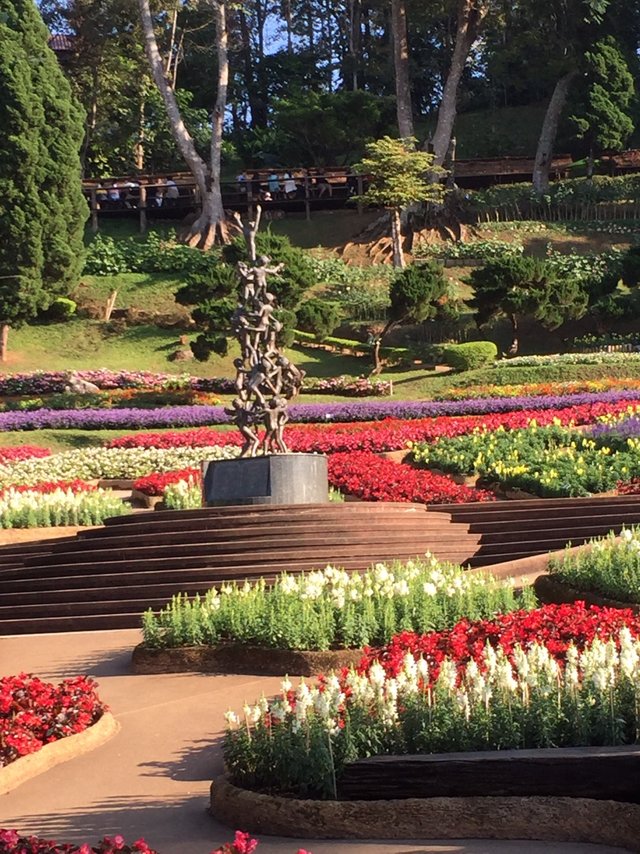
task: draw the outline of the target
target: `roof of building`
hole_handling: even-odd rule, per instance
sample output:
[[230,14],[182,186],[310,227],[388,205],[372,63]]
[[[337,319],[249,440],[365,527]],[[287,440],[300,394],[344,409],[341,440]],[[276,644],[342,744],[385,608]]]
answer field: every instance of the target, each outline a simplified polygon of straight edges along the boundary
[[75,50],[75,40],[74,36],[63,34],[55,34],[50,37],[48,42],[49,46],[53,51],[60,52],[69,52]]

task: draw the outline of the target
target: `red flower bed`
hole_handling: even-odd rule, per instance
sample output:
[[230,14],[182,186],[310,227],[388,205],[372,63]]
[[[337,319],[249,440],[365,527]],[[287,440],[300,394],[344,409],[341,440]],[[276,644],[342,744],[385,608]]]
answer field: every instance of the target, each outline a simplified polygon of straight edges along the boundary
[[15,462],[32,458],[43,458],[51,455],[50,449],[37,446],[23,445],[25,446],[17,446],[0,448],[0,464],[11,462]]
[[[494,500],[492,493],[455,484],[450,478],[423,470],[417,470],[408,465],[386,460],[371,452],[338,453],[329,456],[329,483],[342,492],[370,501],[384,501],[413,502],[429,504],[442,503],[457,503]],[[201,472],[195,468],[145,476],[135,481],[134,488],[147,495],[161,496],[166,486],[191,477],[198,482]]]
[[0,830],[0,854],[118,854],[158,854],[158,852],[148,846],[144,839],[140,839],[128,845],[120,834],[113,837],[105,836],[95,847],[85,843],[79,846],[69,843],[60,843],[33,836],[21,836],[16,830]]
[[70,490],[75,493],[94,491],[97,487],[93,484],[88,483],[81,480],[77,479],[70,481],[63,481],[43,482],[33,485],[13,485],[0,490],[0,497],[10,491],[20,493],[29,491],[44,494],[51,493],[58,489],[66,490]]
[[3,677],[0,681],[0,768],[20,757],[37,751],[46,744],[82,731],[97,721],[107,709],[96,694],[96,684],[91,678],[82,676],[67,679],[56,685],[42,681],[36,677],[22,673],[16,676]]
[[620,481],[617,483],[616,488],[618,494],[625,495],[633,495],[640,494],[640,479],[635,478],[628,482]]
[[410,652],[416,657],[423,656],[430,666],[430,678],[432,682],[437,678],[439,667],[444,658],[449,658],[464,666],[473,658],[480,666],[483,662],[483,652],[488,641],[494,648],[499,646],[510,656],[516,644],[525,648],[534,642],[543,643],[557,660],[562,661],[568,647],[572,642],[580,650],[596,637],[606,640],[626,626],[636,638],[640,635],[640,618],[629,609],[604,608],[596,606],[586,607],[583,601],[570,604],[550,605],[528,611],[523,610],[497,616],[490,620],[471,621],[463,618],[452,629],[420,635],[412,632],[404,632],[395,636],[389,644],[380,649],[368,649],[359,664],[359,669],[364,672],[377,660],[383,665],[388,675],[395,676],[402,670],[404,654]]
[[328,457],[329,479],[331,485],[343,492],[370,501],[414,502],[427,504],[458,503],[494,500],[495,496],[490,492],[456,484],[450,478],[385,459],[372,452],[334,453]]
[[201,476],[200,470],[193,468],[188,468],[184,469],[163,473],[156,473],[139,478],[134,481],[134,489],[150,496],[162,496],[167,485],[191,478],[199,481]]
[[[626,411],[629,405],[626,400],[615,403],[603,403],[587,404],[559,409],[523,410],[477,416],[443,416],[432,418],[409,420],[387,419],[381,421],[334,424],[292,425],[285,430],[285,438],[290,450],[297,452],[319,452],[330,453],[366,450],[376,452],[394,450],[406,447],[409,442],[432,441],[439,437],[449,437],[466,434],[479,427],[492,431],[502,426],[508,429],[525,428],[533,418],[541,426],[559,422],[563,425],[593,423],[598,416]],[[178,432],[170,431],[162,433],[136,433],[112,440],[107,447],[149,447],[166,448],[186,446],[199,447],[209,445],[242,445],[241,436],[235,431],[223,432],[205,427]]]

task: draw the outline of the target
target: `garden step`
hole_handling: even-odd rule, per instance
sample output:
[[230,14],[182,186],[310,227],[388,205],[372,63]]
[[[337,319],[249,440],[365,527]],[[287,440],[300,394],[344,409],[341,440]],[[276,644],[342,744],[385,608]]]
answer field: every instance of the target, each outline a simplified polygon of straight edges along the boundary
[[118,516],[109,518],[105,522],[106,527],[125,525],[155,523],[161,516],[162,520],[221,519],[228,517],[238,517],[244,521],[253,517],[275,518],[279,516],[301,517],[306,516],[322,516],[328,518],[341,517],[346,511],[351,515],[361,514],[366,516],[380,514],[399,513],[403,514],[412,513],[424,514],[428,510],[424,504],[396,502],[328,502],[321,504],[257,505],[234,505],[186,510],[151,511],[130,516]]
[[630,508],[622,512],[610,512],[605,509],[597,515],[583,514],[579,517],[566,517],[559,512],[537,519],[513,519],[505,518],[490,522],[471,522],[468,526],[471,533],[481,533],[485,536],[490,536],[496,533],[523,532],[533,532],[539,530],[551,529],[569,530],[573,528],[586,526],[590,527],[608,526],[613,527],[621,525],[621,518],[625,520],[625,524],[640,524],[640,507],[633,512]]
[[[253,506],[244,514],[238,510],[233,514],[219,516],[214,513],[215,507],[209,511],[162,511],[109,518],[105,528],[80,532],[78,539],[91,539],[168,531],[200,531],[210,529],[217,530],[225,528],[271,526],[277,523],[289,526],[301,524],[345,524],[345,520],[356,522],[374,524],[381,517],[389,521],[408,522],[419,519],[428,526],[439,527],[438,517],[429,518],[425,505],[393,504],[386,512],[384,503],[366,503],[335,504],[338,510],[325,511],[326,504],[311,510],[299,510],[305,505],[286,505],[284,509],[278,508],[268,515],[255,514]],[[364,513],[360,507],[377,508]]]
[[497,555],[481,555],[473,556],[468,562],[469,568],[488,567],[509,561],[513,561],[532,556],[549,553],[549,548],[545,547],[535,547],[537,548],[525,551],[519,551],[507,552]]
[[[516,550],[524,550],[529,554],[535,549],[544,548],[545,551],[556,551],[564,549],[568,542],[568,538],[564,537],[546,537],[534,540],[529,539],[524,534],[522,538],[505,542],[490,544],[482,544],[474,555],[474,559],[480,557],[487,555],[499,555]],[[586,542],[591,538],[591,534],[587,533],[581,537],[576,537],[571,539],[571,543],[575,546],[580,545]]]
[[340,567],[344,560],[359,558],[365,565],[378,560],[407,559],[422,555],[427,551],[431,551],[443,560],[464,561],[475,553],[474,543],[466,548],[464,542],[458,542],[439,548],[437,543],[409,542],[405,541],[392,543],[386,547],[379,545],[362,544],[340,546],[330,542],[324,555],[316,548],[294,549],[291,555],[283,554],[282,550],[277,548],[268,552],[240,555],[236,553],[222,554],[201,554],[163,558],[141,558],[137,560],[107,561],[94,562],[29,565],[15,570],[11,569],[0,572],[0,579],[4,580],[12,577],[37,578],[45,575],[106,573],[149,568],[155,570],[178,570],[190,568],[209,567],[213,570],[220,566],[236,567],[235,573],[238,578],[245,572],[259,573],[262,565],[275,564],[282,570],[287,570],[294,560],[310,569],[322,568],[330,563]]
[[[29,594],[33,592],[46,599],[50,592],[63,589],[88,590],[107,586],[128,588],[135,585],[151,588],[156,584],[172,584],[174,593],[181,592],[184,584],[197,583],[204,589],[229,581],[242,581],[246,578],[264,578],[268,583],[284,569],[296,573],[309,571],[309,561],[290,561],[285,566],[280,562],[253,567],[220,566],[214,569],[206,566],[184,569],[150,570],[144,566],[133,570],[104,573],[97,567],[90,573],[77,574],[74,570],[68,574],[55,573],[32,578],[16,575],[12,578],[2,578],[0,601],[4,595],[22,592]],[[364,571],[377,561],[385,560],[384,556],[373,556],[365,562],[361,557],[342,560],[341,567],[351,571]]]
[[[325,553],[330,561],[327,545],[327,530],[321,533],[289,536],[245,538],[240,531],[236,538],[215,540],[211,535],[203,542],[200,537],[194,542],[167,542],[156,545],[139,545],[137,539],[128,545],[114,547],[109,543],[100,543],[95,549],[75,550],[66,549],[46,555],[46,565],[94,562],[134,561],[139,558],[145,559],[196,556],[213,556],[231,553],[239,557],[245,556],[254,561],[256,553],[274,554],[280,552],[283,558],[292,553],[307,553],[312,548],[317,550],[319,555]],[[480,542],[481,534],[468,535],[465,530],[459,532],[451,525],[449,531],[439,532],[436,536],[414,530],[403,532],[406,536],[399,538],[398,530],[384,531],[375,526],[361,531],[331,532],[331,554],[336,554],[351,546],[368,548],[379,545],[395,546],[405,542],[416,548],[422,553],[438,545],[448,545],[463,542],[472,551]],[[30,556],[23,561],[25,566],[41,566],[43,561],[41,556]]]
[[509,508],[509,502],[500,502],[501,509],[500,513],[488,511],[485,508],[491,505],[486,504],[484,508],[470,512],[463,511],[451,514],[454,522],[472,525],[475,523],[482,524],[494,522],[498,520],[508,522],[517,520],[518,522],[525,523],[529,520],[560,518],[568,519],[591,518],[600,514],[614,515],[623,520],[628,516],[637,515],[640,502],[636,502],[634,506],[607,507],[595,506],[571,506],[563,509],[545,507],[540,500],[536,506],[527,510],[513,510]]
[[[327,538],[327,523],[299,521],[288,523],[284,521],[277,524],[256,526],[219,526],[203,529],[199,526],[188,530],[181,529],[177,530],[156,531],[138,534],[134,537],[119,530],[115,536],[115,529],[111,535],[90,540],[82,538],[65,545],[64,551],[81,551],[94,548],[94,544],[106,547],[130,546],[134,542],[136,546],[150,545],[205,542],[235,538],[249,539],[257,543],[266,538],[281,536],[289,536],[304,537],[308,535],[322,535]],[[431,520],[427,523],[425,518],[376,519],[375,526],[365,520],[350,520],[331,522],[331,534],[343,535],[356,531],[405,532],[418,531],[422,533],[427,532],[439,536],[452,530],[452,524],[444,514],[440,520]]]
[[[546,524],[545,528],[541,526],[536,528],[508,526],[505,530],[490,532],[482,531],[480,543],[483,547],[486,545],[513,542],[514,535],[521,534],[520,540],[525,540],[529,542],[555,538],[560,538],[566,543],[575,539],[587,540],[597,536],[604,536],[612,530],[618,531],[623,527],[617,517],[610,517],[610,521],[597,521],[603,518],[598,516],[593,524],[568,526],[565,520],[560,520],[555,525],[551,519]],[[638,514],[638,522],[640,522],[640,514]]]
[[481,509],[497,512],[501,512],[506,507],[515,510],[528,510],[542,505],[546,508],[551,508],[579,506],[583,507],[613,505],[636,504],[640,503],[640,495],[615,495],[613,496],[602,496],[567,498],[541,498],[488,502],[473,502],[457,504],[449,504],[429,505],[428,512],[434,512],[463,513]]
[[98,611],[95,615],[79,616],[55,616],[39,617],[37,621],[19,618],[6,618],[0,627],[0,633],[7,636],[13,635],[78,631],[87,631],[140,628],[140,613],[103,614]]

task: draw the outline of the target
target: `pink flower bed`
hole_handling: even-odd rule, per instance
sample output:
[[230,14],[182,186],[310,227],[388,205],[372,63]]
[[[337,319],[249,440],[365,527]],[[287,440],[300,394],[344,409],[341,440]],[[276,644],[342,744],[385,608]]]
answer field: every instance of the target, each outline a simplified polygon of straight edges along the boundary
[[[95,847],[85,843],[78,846],[70,843],[61,843],[34,836],[22,836],[15,830],[0,829],[0,854],[159,854],[156,850],[151,848],[142,838],[128,845],[120,834],[111,837],[105,836]],[[258,840],[252,838],[248,833],[236,831],[234,840],[214,850],[210,854],[252,854],[258,846]],[[296,854],[311,854],[311,852],[299,848]]]

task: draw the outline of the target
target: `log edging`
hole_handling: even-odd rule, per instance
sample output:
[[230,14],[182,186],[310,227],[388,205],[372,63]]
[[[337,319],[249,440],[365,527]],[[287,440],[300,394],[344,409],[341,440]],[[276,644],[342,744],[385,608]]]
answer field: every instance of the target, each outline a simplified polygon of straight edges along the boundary
[[253,792],[233,786],[224,776],[213,780],[210,797],[210,813],[227,826],[236,827],[238,814],[243,816],[243,828],[251,833],[308,839],[516,839],[604,844],[640,851],[640,805],[593,799],[560,797],[443,797],[369,801],[331,801],[294,799]]
[[290,650],[246,645],[235,643],[227,643],[214,646],[189,646],[160,649],[153,649],[140,644],[134,648],[132,655],[132,671],[136,674],[155,674],[193,672],[270,676],[310,676],[358,663],[363,655],[362,649],[346,649],[318,651]]
[[99,747],[118,733],[120,725],[110,712],[105,712],[98,721],[83,731],[44,745],[40,750],[17,759],[4,767],[0,768],[0,794],[6,794],[21,785],[28,780],[41,774],[61,763],[66,762]]

